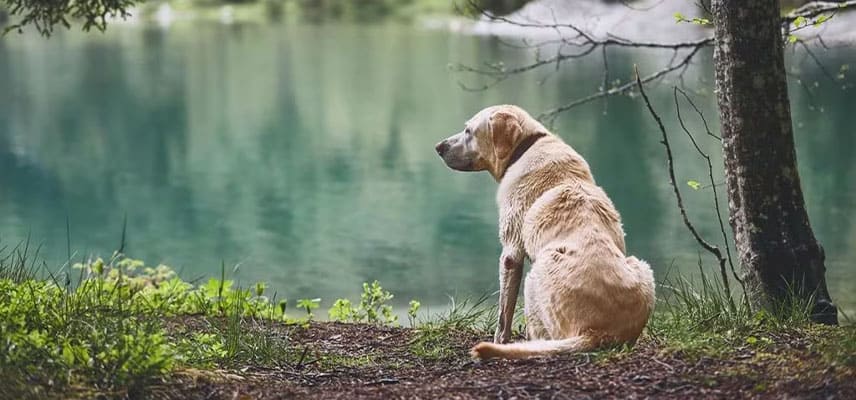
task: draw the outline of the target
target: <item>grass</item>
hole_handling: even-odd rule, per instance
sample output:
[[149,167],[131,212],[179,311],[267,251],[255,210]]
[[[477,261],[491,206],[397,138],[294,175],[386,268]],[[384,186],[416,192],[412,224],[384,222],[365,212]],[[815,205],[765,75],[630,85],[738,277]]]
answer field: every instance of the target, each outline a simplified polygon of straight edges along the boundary
[[[452,299],[449,309],[433,316],[418,318],[419,302],[411,301],[408,314],[412,328],[388,336],[406,334],[406,359],[392,361],[371,349],[357,352],[313,349],[296,340],[310,323],[319,299],[300,299],[293,315],[286,300],[266,297],[264,283],[248,289],[238,288],[224,275],[197,285],[183,281],[167,266],[149,266],[117,253],[107,260],[97,258],[76,264],[64,274],[38,276],[37,251],[25,243],[13,248],[0,248],[0,373],[4,378],[0,390],[16,398],[83,397],[106,393],[110,397],[134,397],[153,383],[186,370],[234,370],[246,366],[300,370],[308,366],[322,370],[377,367],[392,369],[427,362],[456,362],[472,343],[491,337],[497,318],[492,295],[459,302]],[[658,308],[641,340],[662,351],[691,359],[713,358],[725,359],[748,354],[761,362],[775,362],[787,367],[806,362],[787,349],[794,346],[817,355],[828,366],[856,367],[856,327],[830,327],[810,324],[806,305],[789,303],[789,313],[752,312],[740,302],[732,302],[720,285],[703,274],[696,283],[682,277],[660,285]],[[389,303],[394,296],[376,282],[366,283],[359,304],[339,298],[326,313],[332,320],[389,327],[398,323]],[[633,356],[633,347],[625,344],[586,355],[598,362],[610,362]],[[514,324],[516,337],[521,338],[525,324],[519,311]],[[750,372],[734,370],[722,374],[744,374]]]
[[[0,389],[17,397],[39,397],[85,388],[87,393],[119,393],[132,397],[147,385],[177,370],[189,368],[225,368],[250,364],[262,367],[299,366],[311,362],[325,367],[367,365],[373,361],[372,355],[309,354],[307,350],[290,342],[290,333],[308,326],[321,299],[299,299],[294,314],[287,313],[288,301],[266,297],[264,283],[258,283],[251,289],[238,288],[228,279],[222,265],[220,278],[197,284],[182,281],[168,266],[147,266],[142,262],[117,253],[108,259],[94,258],[74,265],[65,273],[53,275],[44,271],[46,278],[39,277],[38,249],[34,250],[25,242],[13,248],[0,248],[0,374],[5,377]],[[394,297],[376,282],[364,284],[364,293],[359,303],[353,306],[347,300],[339,299],[329,313],[331,317],[342,321],[384,325],[397,324],[397,318],[388,302]],[[288,329],[272,336],[265,325],[271,322],[281,323]],[[411,313],[415,317],[419,302],[411,302]]]
[[148,308],[148,304],[137,300],[127,288],[111,284],[103,280],[86,280],[73,291],[68,291],[51,281],[25,280],[18,282],[0,279],[0,335],[3,339],[1,352],[0,369],[12,382],[36,384],[35,388],[83,385],[105,390],[123,387],[132,392],[145,384],[149,378],[170,371],[174,365],[173,349],[157,320],[159,313]]
[[718,282],[702,272],[695,283],[683,276],[660,284],[660,303],[647,328],[648,335],[665,351],[675,351],[693,357],[727,357],[738,351],[745,350],[763,353],[774,348],[802,340],[806,346],[814,347],[828,362],[856,367],[856,326],[830,327],[810,323],[811,300],[805,301],[793,296],[771,312],[766,310],[752,311],[745,301],[734,301]]
[[493,296],[482,296],[475,299],[466,299],[460,302],[450,297],[450,306],[447,311],[434,315],[427,319],[415,321],[415,335],[408,344],[409,351],[416,357],[428,360],[443,360],[455,357],[454,343],[458,342],[462,334],[479,335],[490,334],[494,331],[497,319],[497,308],[491,306]]
[[[70,273],[38,280],[33,260],[36,256],[26,243],[0,253],[0,372],[5,378],[1,388],[18,397],[40,397],[46,392],[84,387],[99,391],[134,393],[154,380],[180,367],[204,367],[228,365],[233,359],[271,364],[278,360],[280,348],[288,343],[280,339],[246,333],[247,321],[259,319],[281,321],[287,324],[305,323],[305,318],[292,318],[285,314],[285,303],[277,303],[264,296],[263,290],[253,292],[233,287],[233,282],[225,279],[212,279],[198,286],[182,281],[166,266],[148,267],[141,262],[116,254],[108,260],[96,259],[74,265]],[[192,315],[223,318],[227,322],[223,328],[212,332],[169,333],[163,321],[183,315]]]

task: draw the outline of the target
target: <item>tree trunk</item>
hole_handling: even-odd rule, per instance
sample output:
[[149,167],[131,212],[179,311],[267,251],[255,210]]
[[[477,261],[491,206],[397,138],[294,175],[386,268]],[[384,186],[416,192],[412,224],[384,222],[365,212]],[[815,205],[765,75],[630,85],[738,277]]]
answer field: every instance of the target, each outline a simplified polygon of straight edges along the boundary
[[812,320],[837,325],[837,310],[830,300],[825,281],[824,251],[813,234],[806,211],[798,173],[783,54],[783,37],[778,0],[713,0],[713,9],[716,41],[714,54],[716,90],[720,116],[731,227],[746,279],[748,295],[754,305],[778,312],[790,312],[795,305],[810,303]]

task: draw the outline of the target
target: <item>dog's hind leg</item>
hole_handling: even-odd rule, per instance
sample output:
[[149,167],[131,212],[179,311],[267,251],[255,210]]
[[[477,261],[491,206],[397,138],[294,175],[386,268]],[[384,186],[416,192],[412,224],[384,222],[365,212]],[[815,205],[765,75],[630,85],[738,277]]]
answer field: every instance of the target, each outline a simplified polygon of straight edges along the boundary
[[655,283],[652,269],[648,263],[633,256],[628,256],[626,259],[627,265],[631,271],[635,274],[635,279],[638,285],[639,292],[641,295],[641,299],[644,303],[647,309],[646,321],[647,321],[647,316],[653,311],[655,304]]
[[530,272],[526,277],[524,284],[524,313],[526,320],[526,334],[527,340],[551,339],[543,323],[541,306],[536,299],[536,292],[539,287],[536,276]]

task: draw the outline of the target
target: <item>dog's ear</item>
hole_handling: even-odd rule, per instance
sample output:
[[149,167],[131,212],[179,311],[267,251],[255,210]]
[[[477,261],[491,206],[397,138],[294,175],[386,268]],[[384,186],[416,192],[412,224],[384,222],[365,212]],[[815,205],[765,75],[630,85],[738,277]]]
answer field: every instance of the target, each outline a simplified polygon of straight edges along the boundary
[[511,155],[522,136],[522,128],[517,116],[511,113],[504,111],[497,111],[490,118],[490,126],[496,159],[499,162],[508,159]]

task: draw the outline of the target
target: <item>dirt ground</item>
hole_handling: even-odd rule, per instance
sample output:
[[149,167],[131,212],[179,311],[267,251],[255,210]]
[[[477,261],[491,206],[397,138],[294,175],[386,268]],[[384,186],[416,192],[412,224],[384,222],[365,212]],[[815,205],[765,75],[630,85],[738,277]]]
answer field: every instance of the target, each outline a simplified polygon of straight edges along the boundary
[[[418,335],[411,329],[379,327],[359,324],[313,323],[305,329],[272,324],[258,327],[272,337],[287,338],[295,352],[289,361],[266,367],[236,365],[216,372],[188,370],[181,371],[144,397],[170,399],[471,399],[487,398],[510,399],[667,398],[681,399],[712,398],[789,398],[856,399],[856,374],[850,367],[829,365],[797,342],[781,346],[760,355],[750,350],[737,351],[725,359],[687,356],[661,350],[650,340],[642,340],[631,351],[602,356],[589,354],[567,355],[532,360],[475,362],[468,357],[468,348],[482,338],[472,334],[457,334],[444,341],[449,352],[436,356],[416,355],[412,347]],[[182,321],[183,325],[193,325],[194,321]]]

